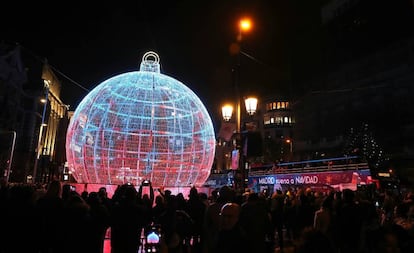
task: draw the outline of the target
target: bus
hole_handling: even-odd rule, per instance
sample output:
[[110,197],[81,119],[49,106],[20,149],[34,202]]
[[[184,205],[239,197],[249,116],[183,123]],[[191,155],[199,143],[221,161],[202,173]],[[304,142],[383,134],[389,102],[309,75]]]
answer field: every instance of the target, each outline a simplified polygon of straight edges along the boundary
[[345,189],[357,190],[358,187],[365,185],[378,184],[378,180],[373,179],[368,163],[363,161],[357,156],[338,157],[291,162],[283,162],[271,165],[250,168],[247,184],[249,188],[256,192],[261,192],[265,191],[271,194],[277,190],[285,190],[299,187],[304,188],[310,188],[316,191],[328,191],[332,190],[341,191]]

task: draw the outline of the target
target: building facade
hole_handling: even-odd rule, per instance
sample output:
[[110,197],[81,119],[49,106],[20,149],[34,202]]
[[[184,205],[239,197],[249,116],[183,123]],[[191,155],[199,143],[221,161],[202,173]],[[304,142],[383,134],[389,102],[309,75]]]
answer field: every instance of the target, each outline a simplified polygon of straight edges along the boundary
[[414,170],[414,148],[413,144],[414,116],[412,111],[414,92],[412,84],[414,80],[414,7],[412,1],[400,1],[390,4],[385,1],[376,2],[360,0],[358,1],[330,1],[321,8],[321,27],[326,41],[320,54],[323,59],[320,69],[312,76],[308,76],[308,80],[296,85],[311,88],[293,102],[293,109],[297,119],[294,131],[296,151],[301,154],[300,160],[327,157],[336,154],[349,154],[355,151],[372,160],[371,165],[381,170],[396,168],[402,173]]
[[[2,108],[0,115],[0,130],[1,146],[0,167],[3,179],[7,178],[9,182],[45,182],[53,177],[59,177],[60,170],[65,161],[64,145],[68,118],[67,114],[68,108],[60,99],[60,82],[46,62],[40,61],[20,46],[3,43],[0,46],[0,101]],[[12,146],[12,134],[16,135],[16,142]],[[44,83],[47,79],[50,86],[46,89]]]

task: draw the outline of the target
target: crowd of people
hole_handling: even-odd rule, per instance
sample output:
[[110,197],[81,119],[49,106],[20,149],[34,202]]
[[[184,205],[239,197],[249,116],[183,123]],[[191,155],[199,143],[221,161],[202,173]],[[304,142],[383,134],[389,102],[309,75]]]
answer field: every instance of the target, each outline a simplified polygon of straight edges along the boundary
[[228,186],[217,188],[208,195],[192,187],[188,195],[174,194],[168,189],[153,189],[150,184],[150,193],[143,193],[142,186],[127,184],[118,186],[110,198],[104,186],[96,192],[76,192],[70,185],[57,181],[52,181],[43,187],[30,184],[2,184],[0,190],[0,216],[3,220],[0,232],[0,253],[20,252],[47,253],[85,252],[92,253],[103,253],[104,241],[110,229],[111,253],[137,253],[144,249],[146,234],[156,226],[161,236],[155,252],[182,253],[260,252],[267,253],[291,251],[297,253],[322,252],[331,253],[411,252],[414,248],[414,198],[411,192],[352,190],[321,192],[299,187],[276,191],[270,194],[266,192],[254,192],[248,189],[243,192],[236,191]]

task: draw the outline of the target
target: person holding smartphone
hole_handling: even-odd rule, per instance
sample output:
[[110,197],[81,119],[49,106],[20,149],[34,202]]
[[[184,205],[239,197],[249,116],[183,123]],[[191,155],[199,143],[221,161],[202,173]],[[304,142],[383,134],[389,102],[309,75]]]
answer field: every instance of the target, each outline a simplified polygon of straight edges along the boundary
[[154,191],[150,180],[144,180],[141,184],[138,191],[138,196],[144,208],[144,211],[145,227],[147,227],[151,224],[152,220],[152,209],[154,201]]
[[[154,201],[154,191],[150,180],[144,180],[141,184],[139,188],[138,195],[144,202],[144,204],[150,204],[151,209]],[[148,199],[150,203],[145,203],[146,202],[148,202]]]

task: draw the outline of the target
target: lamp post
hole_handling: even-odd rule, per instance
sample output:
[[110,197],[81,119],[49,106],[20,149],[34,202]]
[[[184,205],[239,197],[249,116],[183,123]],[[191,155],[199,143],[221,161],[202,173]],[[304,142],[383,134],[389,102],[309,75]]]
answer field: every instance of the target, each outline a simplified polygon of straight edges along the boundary
[[[246,152],[244,152],[245,145],[243,142],[243,134],[245,130],[243,126],[243,121],[241,120],[240,99],[237,99],[236,105],[238,110],[236,112],[236,135],[240,136],[239,141],[239,145],[237,144],[237,140],[233,140],[234,149],[232,153],[232,168],[233,172],[238,172],[241,177],[241,186],[235,183],[234,187],[237,189],[240,188],[243,190],[245,186],[245,182],[247,177],[246,172],[246,167],[245,160]],[[245,105],[247,114],[251,116],[251,115],[255,114],[257,107],[257,102],[258,102],[257,98],[249,97],[244,100]],[[222,108],[222,116],[225,121],[230,121],[232,117],[233,113],[233,106],[230,104],[225,104]]]
[[33,173],[32,178],[33,182],[36,183],[37,171],[39,161],[41,153],[43,152],[43,130],[47,125],[45,122],[48,101],[49,91],[50,85],[49,80],[44,80],[44,82],[45,98],[42,98],[41,101],[43,104],[43,109],[41,121],[41,126],[40,124],[38,139],[36,151],[36,157],[34,165]]
[[[238,27],[238,32],[236,42],[230,45],[230,54],[237,56],[236,60],[235,68],[232,69],[235,95],[236,117],[236,134],[240,136],[240,141],[242,141],[242,137],[241,105],[241,98],[239,90],[240,69],[241,45],[243,32],[249,31],[252,27],[252,21],[248,18],[244,18],[239,20]],[[234,185],[235,188],[242,188],[244,190],[246,175],[245,160],[243,149],[243,142],[238,146],[236,141],[233,140],[234,149],[232,153],[232,168],[233,172],[237,171],[241,176],[241,185]],[[245,100],[246,111],[251,115],[255,113],[257,105],[257,99],[250,97]],[[223,120],[228,121],[232,118],[233,111],[233,107],[231,104],[227,104],[222,107]]]

